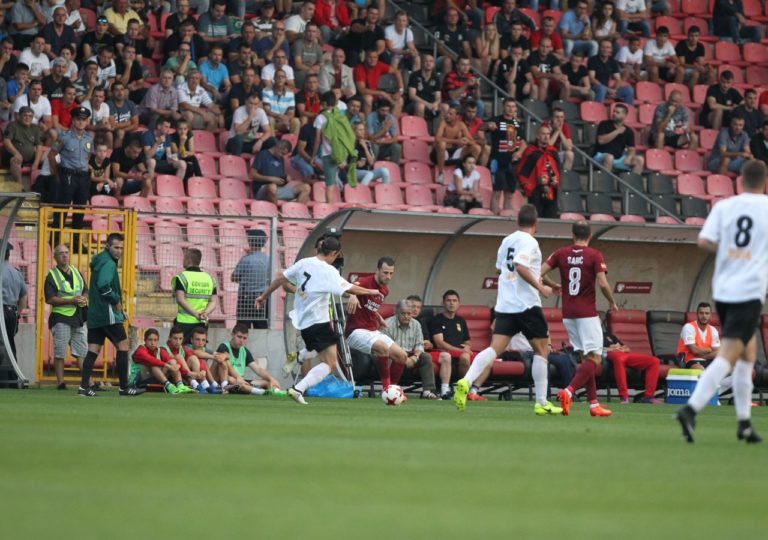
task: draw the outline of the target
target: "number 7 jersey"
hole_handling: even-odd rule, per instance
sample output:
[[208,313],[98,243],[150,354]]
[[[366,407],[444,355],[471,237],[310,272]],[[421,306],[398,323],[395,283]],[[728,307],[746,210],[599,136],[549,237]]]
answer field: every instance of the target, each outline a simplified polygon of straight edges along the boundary
[[498,313],[520,313],[535,306],[542,306],[538,290],[521,278],[515,268],[515,264],[527,267],[536,279],[540,278],[542,258],[540,247],[536,239],[527,232],[517,231],[504,238],[497,253],[496,267],[500,272],[497,299],[495,310]]
[[716,263],[712,287],[714,300],[726,303],[739,303],[755,300],[764,302],[768,286],[768,196],[749,193],[742,194],[723,200],[713,207],[698,237],[717,244]]
[[352,284],[342,278],[337,269],[316,257],[308,257],[298,261],[283,272],[284,276],[290,281],[296,285],[294,308],[289,314],[292,322],[298,330],[303,330],[315,324],[330,322],[330,294],[341,295],[351,288]]

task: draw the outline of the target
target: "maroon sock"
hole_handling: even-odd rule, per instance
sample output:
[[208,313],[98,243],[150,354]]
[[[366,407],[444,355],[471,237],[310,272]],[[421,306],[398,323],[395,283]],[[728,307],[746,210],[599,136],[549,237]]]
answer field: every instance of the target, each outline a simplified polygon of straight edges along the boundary
[[[573,393],[583,387],[588,385],[590,380],[592,380],[594,386],[594,377],[596,365],[591,360],[584,360],[579,365],[576,370],[575,374],[569,386]],[[589,388],[587,388],[587,389],[589,393]]]
[[399,382],[405,369],[405,364],[401,364],[393,361],[389,369],[390,369],[391,383],[394,384],[399,384]]
[[375,360],[376,365],[379,376],[382,382],[382,387],[385,389],[391,384],[390,369],[389,363],[390,361],[388,357],[376,357]]
[[596,371],[597,365],[593,362],[588,360],[586,363],[592,364],[591,375],[585,384],[586,394],[588,399],[590,403],[597,403]]

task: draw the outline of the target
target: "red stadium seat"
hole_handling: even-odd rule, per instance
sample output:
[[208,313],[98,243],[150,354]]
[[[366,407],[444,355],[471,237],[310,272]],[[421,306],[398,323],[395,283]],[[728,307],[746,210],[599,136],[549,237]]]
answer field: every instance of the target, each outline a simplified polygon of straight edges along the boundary
[[453,207],[438,206],[435,210],[437,213],[446,214],[454,214],[463,215],[463,213],[460,209]]
[[681,0],[680,5],[682,12],[688,15],[696,15],[700,17],[711,18],[711,12],[708,4],[708,0]]
[[694,103],[701,105],[705,104],[707,89],[708,91],[708,86],[699,84],[694,87],[693,94],[693,99]]
[[571,221],[581,221],[585,220],[584,216],[582,214],[574,213],[561,213],[559,218],[562,220]]
[[737,66],[744,66],[748,64],[742,60],[741,52],[739,46],[735,43],[723,41],[718,41],[715,45],[715,59],[723,63],[730,64]]
[[646,168],[652,171],[660,172],[671,176],[675,176],[680,173],[674,168],[672,157],[666,150],[661,149],[649,149],[646,153],[645,159],[646,161]]
[[663,101],[662,88],[656,83],[644,81],[641,81],[636,84],[636,101],[641,102],[656,104]]
[[186,199],[186,195],[184,189],[184,184],[182,179],[172,175],[161,175],[156,176],[157,195],[160,197],[170,197],[182,199]]
[[150,272],[159,270],[159,266],[156,261],[154,253],[150,244],[146,242],[138,242],[136,246],[137,248],[137,264],[139,271],[148,271]]
[[706,195],[704,180],[699,176],[691,174],[680,174],[677,178],[677,190],[678,194],[688,196],[694,196],[703,199],[709,199],[710,197]]
[[91,207],[111,208],[120,208],[120,202],[114,197],[107,195],[96,195],[91,197],[90,202]]
[[216,142],[216,138],[214,134],[205,130],[193,130],[193,135],[195,143],[195,148],[196,152],[207,154],[214,156],[219,156],[223,154],[219,151]]
[[490,345],[492,335],[491,326],[491,312],[489,307],[477,305],[463,305],[458,308],[457,314],[466,320],[470,336],[470,341],[471,349],[476,352],[482,351]]
[[399,209],[406,209],[406,205],[404,203],[402,191],[400,187],[387,184],[376,184],[374,187],[375,200],[377,205],[384,205],[398,207],[402,207]]
[[225,223],[219,226],[218,231],[219,242],[221,245],[236,246],[243,246],[247,245],[247,238],[245,230],[242,225],[233,223]]
[[158,80],[158,70],[157,65],[153,59],[145,57],[143,57],[141,63],[142,67],[145,68],[149,76],[144,79],[144,82],[146,83],[155,84]]
[[210,198],[214,199],[217,198],[216,188],[213,181],[209,178],[201,177],[193,177],[188,178],[187,184],[188,196],[196,198]]
[[675,36],[677,40],[680,38],[676,36],[683,36],[682,24],[682,20],[673,17],[667,16],[660,16],[655,19],[655,28],[657,29],[663,26],[667,27],[671,36]]
[[158,214],[185,214],[184,204],[180,198],[170,197],[157,197],[155,201],[155,209]]
[[549,328],[549,334],[553,349],[561,349],[562,346],[570,346],[570,344],[567,332],[563,323],[563,319],[561,310],[556,308],[543,308],[543,312]]
[[591,214],[588,221],[597,222],[615,222],[616,218],[609,214]]
[[278,209],[276,205],[271,202],[267,201],[261,201],[257,200],[250,203],[250,215],[253,217],[264,217],[262,218],[277,217],[278,215]]
[[557,28],[564,12],[558,9],[547,9],[542,12],[542,21],[548,17],[553,17],[554,21],[555,28]]
[[177,223],[169,221],[162,220],[154,223],[154,238],[156,243],[163,244],[181,244],[183,239],[183,234],[181,226]]
[[768,64],[768,47],[761,43],[745,43],[743,46],[743,54],[744,60],[751,64],[761,64],[763,65]]
[[186,233],[188,242],[193,245],[199,245],[205,243],[206,241],[211,242],[215,237],[215,230],[212,223],[209,221],[191,221],[186,226]]
[[216,211],[214,203],[211,199],[193,199],[188,200],[187,207],[187,212],[193,216],[212,216],[216,215]]
[[763,7],[760,0],[743,0],[743,9],[745,18],[749,21],[764,22],[768,21],[768,17],[764,15]]
[[423,185],[408,185],[405,189],[405,198],[406,204],[413,206],[424,207],[424,211],[430,211],[436,208],[433,192],[429,186]]
[[699,226],[699,227],[703,226],[706,220],[704,218],[696,217],[689,217],[684,220],[685,225]]
[[713,149],[716,140],[718,135],[718,131],[713,129],[702,129],[699,133],[699,146],[701,150],[709,151]]
[[223,178],[219,183],[219,195],[221,199],[233,199],[244,200],[248,199],[248,191],[244,182],[235,178]]
[[219,159],[219,170],[222,177],[236,178],[245,181],[247,181],[249,177],[246,162],[241,156],[228,155],[222,155]]
[[297,202],[284,202],[280,209],[280,213],[283,218],[306,219],[312,219],[309,210],[305,204]]
[[199,163],[202,175],[209,178],[215,179],[219,178],[219,175],[215,159],[212,155],[208,154],[200,153],[196,153],[195,155]]
[[695,151],[689,150],[677,150],[675,153],[675,168],[679,171],[685,173],[690,173],[704,175],[710,174],[703,162],[702,155]]
[[683,103],[690,107],[692,103],[689,89],[687,85],[679,83],[667,83],[664,87],[664,98],[666,101],[674,90],[681,92]]
[[84,8],[82,7],[78,9],[86,29],[89,31],[95,31],[97,17],[96,12],[88,8]]
[[248,216],[248,210],[244,199],[219,199],[218,203],[219,205],[219,214],[222,216]]
[[133,209],[140,212],[153,212],[154,210],[152,203],[148,198],[137,195],[133,195],[127,196],[123,199],[123,208]]
[[646,221],[644,217],[636,215],[622,215],[619,220],[620,222],[629,223],[642,223],[642,224],[646,223]]
[[595,123],[595,124],[608,119],[608,114],[604,104],[592,101],[583,101],[580,105],[580,116],[583,121],[589,123]]
[[319,202],[314,204],[313,209],[313,217],[316,219],[323,219],[328,216],[337,211],[341,208],[338,204],[321,203]]
[[646,322],[646,312],[641,310],[622,310],[620,311],[608,311],[607,316],[607,331],[619,338],[634,352],[645,354],[652,354]]
[[734,195],[734,181],[729,177],[724,175],[712,174],[707,177],[706,184],[707,189],[706,190],[709,195],[715,197],[729,197]]
[[471,215],[489,216],[493,216],[495,215],[490,209],[484,208],[473,208],[469,210],[468,214]]
[[285,140],[289,142],[291,145],[291,150],[292,152],[295,148],[297,144],[298,140],[298,135],[290,133],[286,133],[281,136],[281,140]]
[[762,61],[760,65],[751,65],[746,67],[746,80],[748,84],[759,86],[768,85],[768,67],[765,65],[767,61]]
[[429,134],[427,123],[424,118],[417,116],[402,115],[401,120],[401,132],[403,137],[408,138],[414,138],[426,141],[427,142],[434,142],[434,137]]
[[638,108],[638,120],[640,124],[647,126],[651,126],[654,118],[655,110],[658,105],[655,103],[642,103]]
[[403,141],[402,142],[403,158],[406,162],[411,161],[415,161],[423,163],[430,163],[430,152],[428,143],[418,139],[408,139]]
[[399,164],[394,163],[390,161],[376,161],[374,164],[374,169],[379,168],[385,168],[389,171],[391,183],[402,183],[402,178]]
[[354,204],[368,206],[373,204],[370,188],[363,185],[358,185],[354,187],[347,185],[344,188],[344,201],[348,204]]
[[409,184],[430,184],[433,180],[433,174],[430,165],[426,162],[420,162],[414,161],[412,162],[408,162],[403,165],[405,182]]

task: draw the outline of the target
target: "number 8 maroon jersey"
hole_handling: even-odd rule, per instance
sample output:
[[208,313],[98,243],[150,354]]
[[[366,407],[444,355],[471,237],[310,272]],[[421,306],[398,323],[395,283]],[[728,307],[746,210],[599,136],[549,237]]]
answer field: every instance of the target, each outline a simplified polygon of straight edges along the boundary
[[559,269],[562,289],[562,308],[563,318],[572,319],[593,317],[597,316],[595,284],[598,272],[608,272],[602,253],[598,250],[585,246],[573,245],[556,250],[545,262],[550,268]]

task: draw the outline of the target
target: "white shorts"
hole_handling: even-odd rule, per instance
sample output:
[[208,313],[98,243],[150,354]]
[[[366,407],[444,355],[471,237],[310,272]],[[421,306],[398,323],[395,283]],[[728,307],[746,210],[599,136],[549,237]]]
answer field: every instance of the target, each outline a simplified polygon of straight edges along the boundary
[[356,329],[347,338],[347,342],[350,348],[366,354],[371,354],[373,345],[378,341],[383,341],[388,350],[395,342],[387,335],[379,331],[373,331],[361,329]]
[[603,335],[600,318],[597,316],[593,317],[572,319],[563,319],[563,323],[567,331],[571,345],[576,351],[580,351],[586,354],[591,353],[602,354],[603,346]]
[[65,323],[59,323],[55,324],[51,330],[53,337],[54,358],[66,358],[67,346],[69,345],[72,356],[82,359],[86,356],[88,346],[86,337],[87,333],[85,326],[73,327]]

